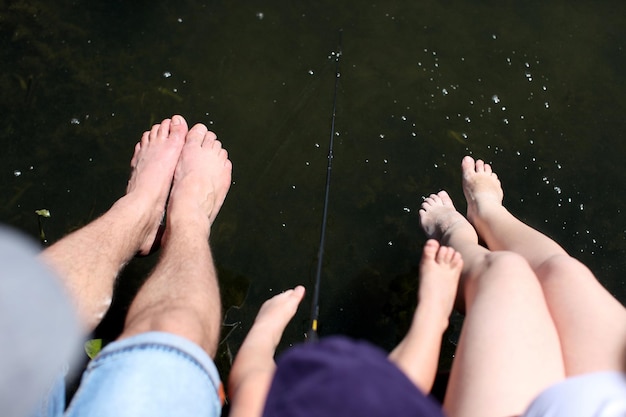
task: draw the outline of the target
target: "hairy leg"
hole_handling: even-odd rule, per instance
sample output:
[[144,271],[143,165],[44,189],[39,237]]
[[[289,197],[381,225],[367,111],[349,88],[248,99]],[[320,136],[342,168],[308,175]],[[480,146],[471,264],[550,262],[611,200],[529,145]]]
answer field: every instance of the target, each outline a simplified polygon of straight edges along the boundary
[[456,211],[447,193],[443,191],[426,198],[420,211],[422,226],[429,236],[439,238],[442,244],[452,247],[461,253],[463,260],[463,268],[459,290],[466,317],[452,368],[444,405],[445,410],[452,417],[464,416],[501,417],[521,414],[536,395],[548,386],[564,377],[559,341],[539,284],[528,264],[518,255],[508,252],[492,252],[479,245],[476,233],[468,221]]
[[127,189],[127,194],[116,202],[106,213],[86,226],[70,234],[48,248],[42,253],[42,258],[58,272],[76,305],[80,316],[87,330],[92,330],[101,320],[110,304],[115,279],[123,266],[137,253],[147,253],[153,245],[162,219],[175,168],[188,130],[186,122],[181,116],[173,116],[152,127],[149,132],[145,132],[136,147],[131,162],[132,172]]
[[210,229],[230,188],[232,165],[225,151],[213,132],[208,132],[204,125],[198,124],[189,130],[175,173],[168,208],[167,226],[163,238],[161,258],[152,274],[138,293],[129,310],[121,338],[149,331],[169,332],[186,338],[201,346],[212,358],[217,348],[221,321],[221,305],[217,278],[209,243]]
[[425,393],[430,393],[435,379],[443,334],[448,326],[448,320],[453,308],[463,262],[460,254],[450,247],[440,246],[435,239],[429,239],[424,246],[420,267],[418,303],[411,326],[406,336],[401,342],[391,353],[388,357]]
[[305,292],[304,287],[299,286],[275,296],[265,302],[258,313],[253,325],[241,346],[237,354],[229,376],[229,391],[231,399],[230,416],[235,417],[243,416],[248,417],[261,417],[266,398],[276,367],[274,360],[275,350],[279,343],[285,328],[296,312]]
[[490,249],[512,251],[521,255],[526,259],[539,279],[553,320],[556,326],[561,341],[567,376],[603,370],[622,370],[624,353],[626,349],[626,310],[597,280],[587,267],[567,254],[564,249],[551,239],[517,219],[502,205],[503,193],[500,182],[490,165],[480,160],[476,161],[467,156],[462,161],[463,187],[468,203],[468,218]]

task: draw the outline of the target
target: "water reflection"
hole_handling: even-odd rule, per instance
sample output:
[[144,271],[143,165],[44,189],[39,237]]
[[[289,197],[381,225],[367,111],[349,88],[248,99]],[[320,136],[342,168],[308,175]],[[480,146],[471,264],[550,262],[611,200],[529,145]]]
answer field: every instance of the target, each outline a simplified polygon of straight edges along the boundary
[[[46,234],[51,241],[93,219],[124,191],[132,147],[149,125],[173,113],[183,113],[191,123],[204,122],[217,132],[234,161],[233,185],[212,237],[221,277],[225,308],[238,305],[227,314],[226,323],[238,323],[223,346],[225,362],[235,351],[263,299],[301,282],[311,289],[320,227],[334,76],[332,61],[338,28],[344,28],[344,39],[327,242],[321,297],[321,334],[343,333],[367,338],[389,349],[405,331],[415,299],[417,265],[424,239],[416,214],[423,195],[445,187],[463,210],[459,173],[460,158],[468,153],[493,163],[505,186],[506,201],[512,211],[555,238],[594,270],[607,288],[625,303],[626,226],[620,193],[626,180],[623,157],[626,152],[624,83],[626,19],[617,0],[587,5],[560,1],[507,4],[454,1],[361,3],[324,1],[308,4],[239,2],[236,6],[215,2],[117,2],[102,4],[64,0],[54,2],[9,0],[0,33],[5,70],[0,77],[2,194],[0,219],[38,236],[36,210],[46,206],[53,214],[46,222]],[[125,275],[110,326],[112,335],[126,303],[154,260],[134,262]],[[310,309],[306,301],[286,335],[285,346],[303,339]],[[443,355],[450,359],[451,343]]]

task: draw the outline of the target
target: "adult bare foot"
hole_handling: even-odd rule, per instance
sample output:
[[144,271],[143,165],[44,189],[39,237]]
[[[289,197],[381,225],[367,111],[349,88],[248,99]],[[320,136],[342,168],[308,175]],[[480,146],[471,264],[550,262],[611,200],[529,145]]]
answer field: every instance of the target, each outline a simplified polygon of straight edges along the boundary
[[206,126],[197,123],[189,131],[175,171],[168,209],[168,228],[175,223],[181,223],[200,227],[207,235],[224,201],[231,184],[232,163],[228,158],[228,154],[214,133],[207,130]]
[[429,239],[425,244],[420,264],[420,282],[418,296],[418,308],[428,308],[432,310],[439,310],[446,321],[451,313],[453,308],[460,276],[463,265],[461,254],[450,247],[442,246],[434,239]]
[[471,156],[465,156],[462,161],[462,181],[463,191],[467,201],[467,218],[474,226],[479,219],[489,216],[493,208],[498,209],[502,207],[503,196],[503,192],[500,181],[490,165],[479,159],[475,161]]
[[407,334],[400,344],[392,351],[389,357],[413,382],[416,386],[426,393],[430,392],[434,381],[437,368],[437,361],[440,351],[442,336],[448,325],[448,321],[454,304],[463,263],[460,253],[449,247],[440,245],[436,240],[429,239],[424,246],[422,258],[420,264],[420,281],[418,293],[418,303],[411,325]]
[[[421,225],[427,236],[440,241],[444,244],[447,244],[452,231],[462,228],[475,235],[475,231],[464,216],[456,210],[447,192],[443,190],[436,194],[432,194],[424,200],[419,211]],[[476,242],[479,237],[475,236]]]
[[141,141],[136,144],[134,154],[130,163],[132,171],[127,188],[127,198],[134,198],[135,204],[138,210],[145,210],[147,217],[143,242],[140,246],[138,253],[142,255],[147,255],[158,242],[157,236],[163,216],[175,169],[185,141],[185,137],[188,131],[187,123],[182,116],[176,115],[169,119],[165,119],[159,124],[155,124],[150,131],[146,131],[142,136]]

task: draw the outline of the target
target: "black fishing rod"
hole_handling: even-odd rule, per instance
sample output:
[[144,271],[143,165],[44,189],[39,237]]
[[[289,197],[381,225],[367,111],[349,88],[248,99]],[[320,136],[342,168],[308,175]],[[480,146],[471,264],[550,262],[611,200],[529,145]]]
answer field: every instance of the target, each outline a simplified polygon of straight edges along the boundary
[[342,30],[339,30],[339,37],[338,50],[335,54],[335,79],[332,110],[331,127],[329,143],[328,158],[325,193],[318,256],[315,283],[312,302],[310,328],[308,333],[307,340],[315,342],[318,338],[319,298],[322,268],[325,243],[329,196],[333,154],[333,149],[335,133],[336,108],[338,87],[340,75],[339,68],[340,59],[342,52]]

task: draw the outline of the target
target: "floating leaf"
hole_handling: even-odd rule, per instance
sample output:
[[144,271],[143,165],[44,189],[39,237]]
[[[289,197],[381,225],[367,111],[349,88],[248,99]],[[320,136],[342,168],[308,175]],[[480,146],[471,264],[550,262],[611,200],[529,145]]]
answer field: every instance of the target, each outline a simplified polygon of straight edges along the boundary
[[103,344],[103,343],[102,339],[92,339],[85,342],[84,347],[86,353],[90,359],[92,359],[101,351]]
[[40,210],[36,210],[35,213],[40,216],[48,218],[51,217],[51,214],[49,210],[47,209],[38,209]]

